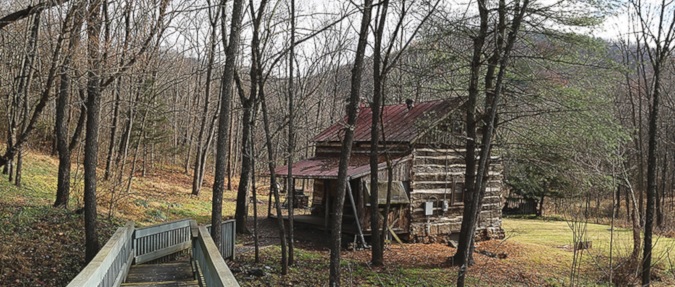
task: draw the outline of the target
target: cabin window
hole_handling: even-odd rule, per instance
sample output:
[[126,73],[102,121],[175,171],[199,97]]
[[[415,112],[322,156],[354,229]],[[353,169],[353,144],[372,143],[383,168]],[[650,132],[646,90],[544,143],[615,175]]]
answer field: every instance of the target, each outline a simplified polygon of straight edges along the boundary
[[[400,181],[393,181],[392,184],[390,203],[393,204],[408,204],[410,203],[404,183]],[[387,200],[387,188],[388,182],[384,181],[385,182],[378,182],[378,205],[382,205],[386,204]],[[370,199],[370,183],[364,180],[363,184],[366,206],[370,206],[369,197]]]
[[454,186],[452,194],[452,204],[455,205],[461,205],[463,204],[465,189],[464,183],[458,182],[460,183],[455,182],[457,183],[454,183]]
[[452,133],[455,134],[463,134],[465,128],[464,126],[464,122],[461,116],[456,115],[452,117]]

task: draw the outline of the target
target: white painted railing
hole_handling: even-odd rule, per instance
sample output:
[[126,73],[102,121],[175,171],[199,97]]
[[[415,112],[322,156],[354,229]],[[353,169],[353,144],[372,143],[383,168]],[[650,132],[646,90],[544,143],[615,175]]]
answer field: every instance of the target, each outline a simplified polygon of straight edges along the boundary
[[120,227],[105,245],[85,268],[67,285],[68,287],[91,286],[107,287],[120,286],[126,277],[134,256],[132,241],[132,237],[134,232],[134,222],[129,222],[124,227]]
[[153,226],[136,229],[134,236],[135,264],[140,264],[167,256],[180,251],[189,249],[191,245],[190,219],[184,219]]
[[197,268],[202,275],[201,280],[205,281],[200,283],[200,286],[218,287],[227,286],[240,286],[228,267],[205,226],[200,226],[198,229],[198,236],[193,239],[193,257],[197,264]]

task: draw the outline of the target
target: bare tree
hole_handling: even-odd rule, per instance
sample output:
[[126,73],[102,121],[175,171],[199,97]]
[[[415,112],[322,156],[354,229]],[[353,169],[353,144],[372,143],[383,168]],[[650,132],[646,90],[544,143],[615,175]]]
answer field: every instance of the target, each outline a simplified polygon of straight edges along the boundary
[[656,157],[659,113],[661,99],[663,91],[663,73],[672,53],[675,36],[675,17],[673,13],[675,6],[673,2],[663,0],[653,6],[639,1],[630,1],[631,11],[639,23],[638,40],[644,47],[648,62],[653,74],[649,84],[651,93],[649,94],[650,102],[648,133],[647,178],[647,198],[645,214],[645,223],[642,268],[641,273],[642,285],[647,286],[651,284],[651,267],[652,263],[653,235],[657,187],[657,161]]
[[248,142],[251,138],[251,129],[254,124],[255,118],[255,112],[258,108],[260,94],[262,91],[263,87],[259,87],[258,82],[262,72],[262,58],[260,36],[260,28],[267,4],[267,0],[262,0],[257,10],[255,9],[253,1],[249,1],[249,10],[251,14],[253,25],[251,44],[251,62],[249,75],[251,83],[248,97],[240,93],[240,100],[243,108],[242,125],[242,155],[240,179],[237,194],[235,217],[238,233],[248,233],[246,225],[248,214],[248,193],[251,177],[251,173],[254,172],[251,165],[253,157]]
[[[484,89],[485,93],[484,108],[484,115],[481,120],[476,116],[479,91],[479,77],[485,63],[482,58],[485,41],[488,35],[490,10],[485,1],[478,0],[478,7],[480,22],[480,27],[473,41],[473,53],[470,67],[471,73],[468,98],[466,104],[466,157],[464,209],[457,251],[453,258],[455,264],[460,266],[457,282],[457,286],[464,286],[467,268],[471,263],[471,257],[476,227],[485,193],[494,133],[499,102],[503,87],[505,71],[509,63],[511,51],[517,38],[521,23],[529,6],[529,0],[517,1],[510,10],[513,14],[507,37],[507,25],[506,21],[508,12],[505,0],[500,0],[496,11],[498,20],[495,33],[496,43],[487,61]],[[478,130],[482,130],[480,147],[478,143]]]
[[329,284],[331,287],[336,286],[340,286],[340,259],[342,228],[342,217],[347,185],[350,184],[347,170],[351,154],[352,145],[354,136],[354,128],[358,112],[361,84],[366,46],[368,41],[368,33],[372,12],[372,0],[364,0],[362,11],[363,11],[359,32],[359,36],[354,63],[351,74],[351,82],[350,93],[347,108],[347,122],[345,127],[338,169],[337,185],[336,189],[337,193],[333,205],[333,212],[330,225],[331,231],[330,248],[331,252],[330,261],[330,269]]
[[[119,126],[120,108],[121,101],[122,77],[118,77],[115,81],[115,86],[113,92],[115,97],[114,102],[112,122],[110,130],[110,137],[107,152],[104,179],[107,180],[110,178],[114,155],[115,153],[115,148],[118,126]],[[131,14],[133,6],[131,2],[128,0],[125,2],[124,15],[124,37],[121,54],[119,58],[119,66],[122,66],[128,52],[131,30]]]
[[[79,137],[86,117],[86,110],[81,110],[75,133],[69,143],[68,139],[69,133],[67,118],[69,112],[70,100],[71,80],[70,71],[75,50],[81,40],[78,32],[82,26],[84,18],[82,11],[84,2],[79,2],[78,5],[71,7],[69,15],[64,22],[64,27],[70,26],[69,30],[70,36],[68,44],[68,49],[60,69],[60,84],[56,101],[56,125],[55,129],[58,155],[59,161],[56,198],[53,207],[68,207],[70,188],[71,152],[76,146]],[[72,24],[68,19],[72,17]]]
[[85,235],[86,247],[85,258],[86,262],[91,261],[100,249],[100,244],[98,238],[97,224],[96,181],[96,174],[98,150],[98,136],[100,117],[100,110],[101,92],[100,77],[102,69],[101,64],[100,49],[101,51],[100,35],[102,23],[101,13],[102,3],[98,0],[90,0],[89,4],[87,20],[87,49],[88,53],[87,84],[87,117],[84,160],[84,179],[85,183],[84,190]]
[[[214,66],[215,55],[218,41],[217,36],[218,17],[221,13],[222,6],[218,5],[215,11],[211,5],[211,1],[207,1],[208,5],[208,15],[210,26],[210,34],[206,70],[203,111],[201,117],[201,124],[197,140],[197,145],[194,169],[192,191],[192,195],[198,195],[202,185],[207,155],[211,142],[212,137],[211,135],[218,115],[217,110],[209,122],[209,99],[211,96],[212,77]],[[206,135],[206,142],[203,141]]]
[[290,43],[288,61],[288,116],[289,120],[288,127],[288,145],[287,149],[288,155],[288,173],[287,180],[288,208],[289,225],[288,238],[288,264],[293,266],[294,262],[294,211],[295,189],[295,183],[292,176],[293,172],[293,158],[295,146],[294,113],[294,68],[293,64],[295,60],[295,0],[290,0]]
[[[239,46],[244,5],[243,0],[234,0],[232,10],[229,39],[226,45],[225,37],[226,33],[223,30],[223,45],[226,46],[226,60],[223,73],[221,89],[222,91],[218,125],[218,132],[214,182],[213,186],[212,215],[211,221],[212,225],[211,235],[218,246],[220,239],[222,216],[222,201],[227,160],[229,123],[229,115],[231,112],[231,103],[233,82],[236,65],[236,58],[239,53]],[[223,24],[225,21],[225,9],[222,9]],[[221,0],[221,5],[225,6],[225,0]]]
[[14,22],[28,17],[35,14],[38,14],[42,11],[49,8],[60,5],[69,1],[70,0],[44,0],[34,4],[30,4],[26,6],[26,8],[16,11],[5,16],[0,19],[0,29]]

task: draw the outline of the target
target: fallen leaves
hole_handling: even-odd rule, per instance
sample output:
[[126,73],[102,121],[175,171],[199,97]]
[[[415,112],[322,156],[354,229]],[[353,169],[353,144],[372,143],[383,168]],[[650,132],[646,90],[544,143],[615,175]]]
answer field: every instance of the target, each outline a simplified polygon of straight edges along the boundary
[[[75,214],[71,211],[47,206],[13,206],[0,201],[0,211],[2,211],[3,225],[11,227],[3,229],[2,234],[3,243],[0,247],[0,286],[64,286],[80,271],[84,264],[84,230],[82,216]],[[108,221],[99,221],[99,233],[103,245],[111,235],[115,226]]]

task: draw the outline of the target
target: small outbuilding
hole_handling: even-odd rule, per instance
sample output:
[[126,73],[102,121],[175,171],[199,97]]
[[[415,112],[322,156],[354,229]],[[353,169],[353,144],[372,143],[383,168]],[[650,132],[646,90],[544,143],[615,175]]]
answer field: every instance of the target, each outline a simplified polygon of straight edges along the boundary
[[[391,166],[392,181],[391,192],[391,206],[388,218],[390,232],[414,242],[445,242],[456,239],[461,227],[464,194],[465,150],[463,99],[459,98],[445,100],[389,105],[382,109],[383,137],[380,142],[378,209],[382,217],[387,194],[388,172],[387,165]],[[315,156],[292,164],[292,179],[310,180],[307,190],[299,190],[295,193],[308,199],[309,214],[295,216],[295,222],[310,224],[322,229],[329,229],[330,218],[336,193],[339,158],[346,119],[327,128],[314,138]],[[348,171],[349,183],[343,213],[343,232],[347,234],[367,236],[371,233],[370,223],[371,207],[369,202],[370,174],[369,156],[372,112],[370,108],[361,106],[354,131],[354,141]],[[502,167],[496,156],[490,169],[486,193],[477,230],[478,239],[504,237],[501,225],[501,193],[503,186]],[[274,171],[278,177],[288,178],[288,166],[281,166]]]

